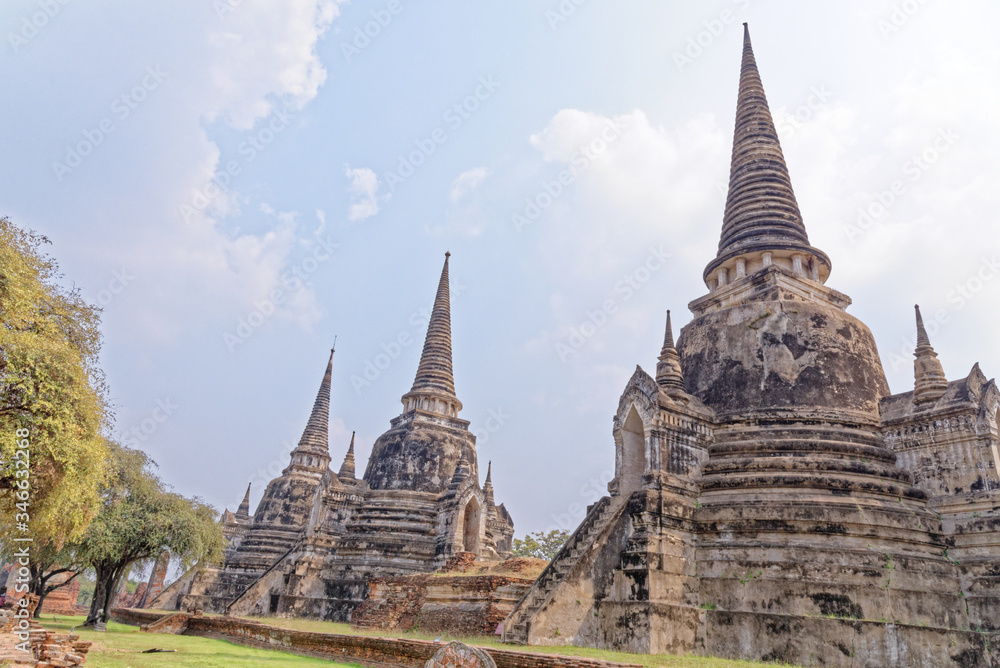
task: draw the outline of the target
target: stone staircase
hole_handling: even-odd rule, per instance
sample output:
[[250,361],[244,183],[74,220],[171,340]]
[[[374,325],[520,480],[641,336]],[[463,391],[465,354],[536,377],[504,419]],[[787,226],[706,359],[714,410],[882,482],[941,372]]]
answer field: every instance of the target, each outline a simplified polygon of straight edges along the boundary
[[597,538],[617,515],[627,500],[627,496],[605,496],[592,506],[585,519],[518,603],[503,624],[503,642],[528,644],[530,620],[543,606],[558,586],[579,562],[582,556],[593,547]]
[[283,554],[279,557],[266,569],[258,575],[248,584],[233,598],[225,605],[224,614],[230,614],[233,610],[234,606],[252,592],[255,586],[259,584],[281,564],[290,555],[303,545],[304,539],[300,538]]

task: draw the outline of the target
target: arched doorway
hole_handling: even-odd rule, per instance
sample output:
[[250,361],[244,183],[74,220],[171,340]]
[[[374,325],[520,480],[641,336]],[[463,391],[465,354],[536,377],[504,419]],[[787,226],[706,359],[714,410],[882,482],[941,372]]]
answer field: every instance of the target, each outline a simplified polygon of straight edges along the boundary
[[645,469],[645,437],[642,419],[633,405],[622,428],[622,457],[619,488],[620,493],[627,494],[642,488],[642,479]]
[[464,511],[463,532],[463,551],[479,554],[480,550],[480,531],[481,515],[479,502],[474,496],[466,506]]

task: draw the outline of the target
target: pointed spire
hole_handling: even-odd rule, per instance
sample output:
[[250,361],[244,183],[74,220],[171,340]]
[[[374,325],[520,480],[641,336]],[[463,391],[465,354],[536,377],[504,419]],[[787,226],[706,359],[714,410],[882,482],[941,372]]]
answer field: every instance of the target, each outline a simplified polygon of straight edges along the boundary
[[920,310],[919,305],[915,305],[915,310],[917,333],[916,343],[917,347],[931,347],[930,341],[925,328]]
[[675,347],[673,337],[670,312],[668,309],[667,313],[663,348],[658,359],[656,374],[656,380],[659,386],[668,392],[684,392],[684,386],[683,375],[679,355]]
[[913,399],[915,405],[935,401],[946,393],[948,384],[942,365],[929,341],[918,305],[915,306],[917,333],[917,344],[914,351],[914,371],[915,381]]
[[449,281],[449,264],[450,252],[446,252],[445,259],[429,324],[420,362],[411,392],[423,389],[431,389],[455,395],[452,364]]
[[815,276],[823,282],[829,274],[830,262],[826,254],[810,246],[764,91],[750,40],[748,25],[744,22],[744,40],[732,155],[729,187],[718,254],[705,270],[706,282],[716,269],[736,263],[738,256],[749,256],[752,262],[764,252],[776,252],[791,258],[793,254],[803,254],[803,264],[819,262]]
[[331,349],[329,360],[309,419],[296,450],[306,449],[319,450],[324,453],[328,453],[328,436],[329,414],[332,370],[332,365],[335,349]]
[[343,479],[355,479],[356,472],[355,467],[354,451],[355,435],[356,432],[352,432],[352,435],[348,451],[338,474],[338,478]]
[[249,483],[244,497],[236,513],[236,518],[245,519],[249,518],[250,495],[251,483]]
[[483,490],[485,499],[485,505],[487,509],[491,509],[495,507],[494,491],[491,479],[491,460],[488,464],[488,469],[486,478],[483,486]]
[[670,349],[675,349],[675,347],[672,330],[670,309],[667,310],[664,342],[662,351]]
[[410,391],[402,399],[405,411],[416,409],[439,413],[449,417],[456,417],[462,406],[455,393],[452,360],[449,281],[449,264],[450,252],[446,252],[444,265],[442,270],[423,348],[415,379]]

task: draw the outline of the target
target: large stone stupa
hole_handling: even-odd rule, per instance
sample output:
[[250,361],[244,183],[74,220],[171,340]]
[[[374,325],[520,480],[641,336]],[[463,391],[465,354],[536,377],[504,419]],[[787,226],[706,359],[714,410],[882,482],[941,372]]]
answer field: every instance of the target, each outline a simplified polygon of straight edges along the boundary
[[735,658],[785,661],[800,665],[919,668],[1000,666],[1000,463],[998,452],[999,391],[975,366],[967,377],[948,382],[918,315],[914,390],[891,396],[872,332],[846,310],[852,300],[826,285],[832,266],[827,255],[810,244],[764,94],[749,37],[745,31],[729,187],[718,253],[703,272],[709,292],[688,305],[694,316],[674,344],[669,320],[654,378],[638,367],[621,397],[613,423],[617,475],[565,547],[505,621],[505,639],[530,644],[574,644],[638,652],[689,652]]

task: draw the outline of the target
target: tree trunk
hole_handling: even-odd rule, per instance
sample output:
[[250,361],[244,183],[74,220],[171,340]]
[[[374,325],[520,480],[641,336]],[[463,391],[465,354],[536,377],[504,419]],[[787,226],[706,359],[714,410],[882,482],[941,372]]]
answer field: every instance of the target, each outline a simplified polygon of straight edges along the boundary
[[37,619],[41,619],[42,613],[42,609],[47,593],[37,594],[39,598],[37,606],[33,614],[33,618]]
[[101,621],[105,622],[115,595],[120,578],[121,568],[115,564],[94,565],[95,571],[95,589],[87,619],[83,625],[85,627],[93,627],[96,622]]
[[[47,595],[55,590],[68,585],[76,578],[80,571],[73,572],[69,569],[60,569],[51,571],[38,579],[38,589],[34,593],[39,596],[39,601],[34,614],[35,619],[40,619],[44,600]],[[58,584],[49,586],[48,582],[56,575],[69,572],[73,574],[70,577]]]
[[111,609],[123,579],[129,571],[128,565],[115,568],[109,587],[106,591],[106,595],[102,613],[102,619],[106,622],[110,617]]
[[95,586],[87,618],[82,626],[92,628],[96,622],[105,597],[106,581],[103,575],[103,568],[95,567]]
[[36,620],[41,618],[41,613],[44,601],[47,594],[46,585],[52,574],[45,575],[43,567],[36,567],[32,564],[31,569],[32,578],[31,591],[39,597],[38,603],[34,612],[33,616]]

